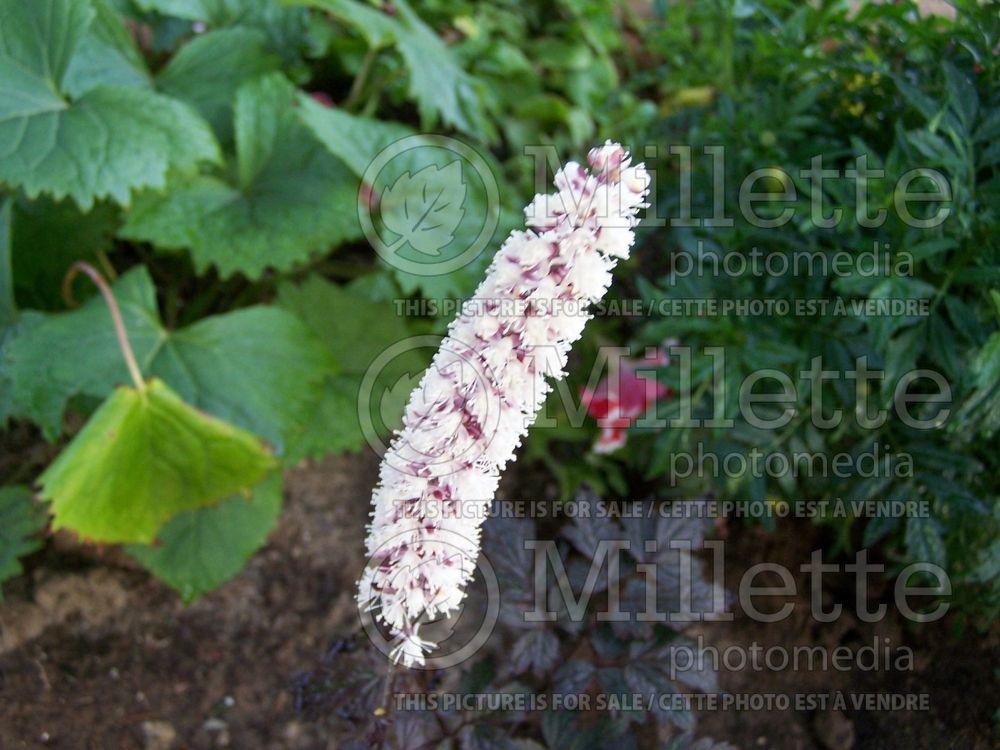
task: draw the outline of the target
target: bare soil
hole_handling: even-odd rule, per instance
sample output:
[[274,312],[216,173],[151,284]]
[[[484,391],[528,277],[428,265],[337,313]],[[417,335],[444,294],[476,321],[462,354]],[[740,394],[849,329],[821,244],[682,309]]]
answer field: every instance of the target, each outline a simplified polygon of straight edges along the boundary
[[[5,586],[5,602],[0,608],[0,749],[197,750],[228,747],[243,750],[325,750],[339,747],[343,723],[338,717],[298,714],[292,688],[297,675],[313,669],[337,640],[355,631],[354,582],[363,561],[363,529],[377,466],[372,456],[347,456],[290,472],[286,482],[286,509],[268,544],[238,577],[191,606],[114,551],[90,550],[57,541],[28,560],[28,572]],[[698,626],[708,642],[723,649],[728,645],[865,645],[875,636],[910,645],[917,655],[913,672],[722,671],[722,687],[730,693],[874,692],[929,693],[930,710],[917,712],[827,711],[708,711],[699,715],[699,732],[745,749],[985,749],[998,747],[991,716],[1000,702],[995,668],[1000,664],[998,629],[957,640],[950,632],[951,621],[910,631],[893,620],[874,627],[849,614],[823,626],[803,615],[810,592],[802,577],[793,618],[770,626],[744,619]],[[733,525],[727,549],[727,584],[734,585],[750,565],[773,560],[796,570],[823,541],[816,529],[803,522],[772,535]],[[853,583],[831,576],[826,601],[843,601],[852,613]]]

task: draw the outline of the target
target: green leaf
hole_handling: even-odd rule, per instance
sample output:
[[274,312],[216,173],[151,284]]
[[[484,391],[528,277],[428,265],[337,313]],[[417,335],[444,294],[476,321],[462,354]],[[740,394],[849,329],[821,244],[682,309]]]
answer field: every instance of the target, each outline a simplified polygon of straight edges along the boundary
[[326,151],[297,118],[295,111],[296,93],[294,87],[278,73],[246,83],[237,92],[235,111],[236,162],[226,172],[231,176],[203,176],[174,180],[165,193],[149,191],[139,196],[121,232],[123,237],[152,243],[163,249],[189,249],[199,273],[214,265],[224,277],[240,272],[255,280],[269,267],[284,271],[308,259],[313,253],[326,251],[362,235],[356,211],[358,183],[345,166]]
[[172,16],[189,20],[206,22],[210,19],[211,9],[216,0],[133,0],[135,6],[144,11],[154,11],[164,15]]
[[5,90],[14,100],[4,102],[3,115],[11,110],[30,109],[32,104],[42,106],[61,100],[55,93],[83,36],[95,15],[91,3],[74,0],[39,0],[29,3],[12,0],[3,0],[0,4],[0,80],[5,80]]
[[[55,440],[61,432],[63,412],[67,401],[73,395],[82,394],[103,398],[118,384],[130,382],[117,341],[111,317],[103,300],[95,295],[77,310],[49,316],[33,315],[0,351],[0,370],[12,380],[10,392],[16,415],[30,418],[39,424],[48,440]],[[120,278],[113,287],[133,351],[140,363],[148,362],[166,337],[156,314],[155,290],[145,268],[139,267]]]
[[748,338],[747,344],[742,352],[742,357],[747,366],[752,369],[781,368],[782,365],[790,365],[805,360],[805,353],[793,344],[782,338],[775,336],[764,336],[752,334]]
[[956,348],[957,338],[944,316],[936,315],[929,318],[927,326],[927,350],[934,364],[941,368],[946,376],[953,382],[958,382],[961,375],[962,365],[957,347]]
[[[501,240],[514,228],[523,225],[522,202],[514,190],[504,183],[500,169],[488,152],[477,151],[483,161],[474,163],[463,155],[458,180],[454,166],[458,153],[431,136],[424,137],[397,123],[386,123],[349,114],[337,109],[325,107],[307,97],[300,96],[300,114],[303,121],[329,150],[351,168],[358,177],[364,177],[369,165],[385,148],[404,137],[413,137],[405,149],[393,154],[374,177],[366,175],[374,183],[367,186],[377,198],[378,214],[387,225],[408,226],[406,207],[422,201],[423,180],[413,180],[412,176],[434,165],[439,183],[447,176],[446,194],[464,213],[446,246],[433,248],[441,252],[432,262],[445,264],[474,245],[487,224],[495,222],[496,227],[478,256],[465,266],[447,273],[429,275],[410,272],[408,264],[392,265],[393,274],[406,294],[420,290],[429,298],[452,298],[464,296],[473,290]],[[409,245],[399,247],[399,257],[418,264],[427,262],[427,256]],[[393,237],[386,232],[382,243],[386,245]],[[491,188],[495,183],[497,195],[491,197]],[[485,167],[489,174],[480,174]],[[507,202],[496,205],[498,199]]]
[[[21,486],[0,487],[0,583],[22,573],[22,568],[18,559],[40,548],[41,543],[36,535],[45,527],[47,520],[46,516],[37,505],[29,488]],[[0,590],[0,602],[4,601]]]
[[979,99],[975,86],[964,73],[960,72],[953,64],[946,60],[943,64],[949,97],[954,108],[967,131],[971,128],[979,109]]
[[[16,297],[21,308],[50,309],[62,309],[66,306],[61,293],[63,280],[71,264],[78,260],[87,260],[95,265],[97,252],[111,250],[119,216],[117,207],[109,203],[97,203],[87,212],[82,212],[72,201],[66,200],[59,202],[43,197],[31,202],[22,195],[15,199],[13,207],[12,259]],[[75,282],[73,290],[78,299],[94,292],[91,283],[81,278]]]
[[[926,282],[914,278],[901,276],[892,276],[879,282],[867,297],[873,301],[886,301],[890,304],[905,300],[932,299],[936,292],[936,288]],[[872,333],[875,342],[885,342],[901,327],[914,324],[920,320],[920,315],[892,314],[879,314],[869,315],[864,312],[859,316],[864,319]]]
[[880,388],[884,402],[888,404],[892,399],[896,385],[904,374],[915,369],[917,360],[923,353],[926,342],[924,326],[914,326],[895,335],[888,341],[880,341],[884,349],[884,362],[883,366],[884,376]]
[[907,554],[912,561],[930,563],[943,567],[946,565],[946,556],[942,534],[939,522],[934,518],[919,516],[912,516],[906,521],[905,540]]
[[485,139],[490,138],[492,129],[483,110],[483,98],[482,83],[462,70],[456,58],[432,29],[425,24],[405,0],[399,0],[394,3],[402,30],[396,33],[396,43],[410,74],[410,94],[417,102],[422,122],[428,126],[439,114],[443,121],[470,135]]
[[320,459],[329,454],[356,451],[364,445],[365,439],[358,416],[358,401],[360,380],[358,376],[340,374],[329,377],[319,386],[317,398],[309,419],[301,431],[291,438],[284,463],[291,466],[304,458]]
[[93,21],[79,42],[63,81],[63,90],[72,97],[76,97],[101,84],[110,84],[146,88],[151,88],[151,79],[142,55],[128,31],[124,21],[117,11],[104,0],[89,0],[95,12]]
[[[172,333],[163,328],[158,316],[154,287],[146,269],[140,266],[120,278],[113,287],[135,356],[144,374],[161,378],[189,403],[265,438],[282,453],[287,443],[309,426],[321,382],[337,370],[335,362],[320,340],[290,312],[270,307],[253,307],[206,319]],[[95,296],[78,310],[50,316],[31,315],[10,342],[0,349],[0,372],[10,376],[14,413],[39,422],[47,438],[53,440],[61,433],[62,415],[68,399],[76,393],[104,399],[116,385],[129,381],[108,312],[101,297]]]
[[90,2],[82,0],[40,0],[28,4],[17,0],[0,0],[0,181],[23,188],[30,198],[44,192],[58,198],[69,196],[85,211],[98,199],[107,196],[122,204],[128,204],[132,190],[146,186],[163,187],[168,169],[188,169],[201,161],[219,159],[218,147],[207,125],[183,103],[141,88],[100,84],[75,97],[63,88],[66,70],[96,14]]
[[0,332],[13,323],[17,316],[17,308],[14,296],[11,255],[11,199],[0,200]]
[[167,16],[205,23],[209,28],[218,29],[233,27],[251,28],[265,33],[269,40],[269,47],[290,62],[297,62],[300,54],[310,47],[308,12],[304,9],[285,7],[284,3],[273,0],[134,0],[136,6],[143,10],[157,12]]
[[876,515],[870,518],[865,526],[862,541],[862,546],[866,548],[872,548],[895,529],[899,524],[900,520],[898,516],[886,515]]
[[6,354],[13,343],[28,332],[44,318],[31,310],[19,315],[13,324],[5,328],[0,328],[0,427],[4,427],[10,418],[23,415],[23,407],[15,399],[15,374],[6,362]]
[[478,138],[490,137],[491,128],[483,110],[482,83],[464,71],[453,54],[431,28],[427,26],[405,0],[394,2],[395,16],[390,16],[365,4],[351,0],[295,0],[300,3],[327,11],[349,23],[363,36],[371,47],[378,48],[394,44],[402,57],[410,77],[409,95],[417,104],[424,128],[432,126],[438,116],[447,124]]
[[978,319],[974,310],[962,299],[952,294],[944,296],[944,305],[952,322],[954,330],[969,342],[978,347],[986,338],[986,331],[983,325]]
[[[683,448],[690,435],[690,430],[670,427],[668,421],[668,425],[656,438],[651,458],[646,468],[645,479],[651,479],[664,475],[670,468],[671,460],[676,453]],[[670,414],[667,420],[675,418],[676,414]]]
[[925,240],[909,247],[908,251],[916,261],[924,260],[957,247],[957,243],[955,239],[948,237],[944,237]]
[[[320,141],[359,178],[363,177],[369,165],[381,151],[397,140],[415,135],[415,130],[396,122],[379,120],[351,114],[341,109],[324,106],[308,95],[300,93],[298,102],[300,118]],[[406,161],[406,167],[413,168],[417,164]]]
[[161,381],[153,379],[142,391],[121,386],[107,399],[68,446],[39,478],[42,498],[52,501],[53,529],[70,528],[89,541],[150,543],[164,522],[179,512],[215,504],[225,497],[253,486],[274,466],[274,461],[255,436],[204,414],[187,405]]
[[947,165],[956,163],[959,158],[953,147],[942,138],[929,130],[916,130],[908,133],[907,137],[910,143],[924,156],[929,159],[935,164]]
[[334,359],[307,327],[288,311],[269,307],[253,307],[205,319],[170,335],[148,368],[151,373],[167,382],[188,402],[199,408],[260,435],[283,453],[287,442],[308,428],[316,418],[313,411],[321,381],[338,370]]
[[995,289],[991,289],[989,293],[990,293],[990,298],[994,305],[994,309],[999,317],[1000,315],[1000,290]]
[[[35,114],[16,113],[0,118],[0,179],[23,188],[30,198],[46,192],[58,199],[69,195],[83,210],[88,210],[96,199],[108,197],[123,205],[128,205],[132,190],[143,187],[163,187],[169,168],[186,169],[200,161],[218,159],[218,148],[208,127],[183,104],[148,91],[118,87],[101,86],[90,91],[74,103]],[[0,79],[0,97],[5,95]]]
[[266,50],[266,37],[259,31],[243,28],[234,28],[209,32],[199,36],[181,48],[157,78],[158,87],[165,93],[191,105],[210,123],[222,143],[231,143],[233,135],[233,105],[237,89],[245,82],[278,68],[280,61]]
[[1000,110],[994,109],[991,113],[985,114],[975,132],[974,138],[977,143],[989,143],[1000,139]]
[[126,550],[148,570],[177,590],[186,604],[212,590],[238,573],[247,561],[265,542],[279,515],[282,502],[281,477],[276,471],[254,488],[249,498],[238,495],[227,499],[217,505],[180,513],[169,520],[160,530],[155,545],[130,545]]
[[1000,539],[995,539],[984,547],[978,550],[974,558],[975,564],[973,568],[965,578],[965,581],[987,583],[1000,575]]
[[894,76],[894,81],[900,92],[910,105],[922,114],[925,119],[929,122],[937,119],[944,109],[944,105],[931,99],[918,88],[906,82],[900,76]]
[[972,368],[975,385],[982,390],[991,388],[1000,381],[1000,331],[993,333],[976,355]]
[[457,159],[442,169],[432,164],[414,173],[406,172],[384,190],[380,198],[382,205],[390,208],[383,211],[383,220],[387,229],[399,236],[392,245],[409,244],[415,251],[426,255],[439,256],[442,249],[454,240],[455,232],[465,213],[463,206],[468,189],[462,178],[461,162]]
[[[405,316],[399,313],[391,302],[377,302],[355,293],[350,286],[346,287],[332,283],[314,274],[298,285],[288,282],[279,285],[276,304],[297,316],[329,347],[346,374],[363,374],[375,358],[386,349],[410,336]],[[358,325],[358,321],[364,321],[364,325]]]
[[[363,438],[358,412],[359,397],[363,376],[382,354],[395,345],[406,341],[411,335],[405,317],[399,315],[391,302],[377,302],[349,287],[342,287],[312,275],[299,285],[285,283],[278,287],[277,303],[297,316],[325,342],[342,368],[341,374],[327,381],[317,416],[310,423],[297,449],[304,455],[319,455],[336,450],[352,450],[362,446]],[[407,348],[403,346],[398,356],[391,357],[379,370],[371,396],[377,412],[372,419],[390,425],[398,419],[412,388],[407,389],[401,401],[393,388],[402,378],[413,378],[426,368],[428,351],[426,347]],[[366,321],[363,326],[356,325],[358,320]]]

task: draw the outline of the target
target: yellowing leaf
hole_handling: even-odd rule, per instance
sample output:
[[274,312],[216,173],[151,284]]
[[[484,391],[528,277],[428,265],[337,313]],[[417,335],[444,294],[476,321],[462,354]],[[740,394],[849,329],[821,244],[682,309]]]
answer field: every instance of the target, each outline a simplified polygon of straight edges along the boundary
[[[336,362],[320,340],[290,312],[267,306],[256,306],[206,318],[179,330],[167,331],[160,321],[153,282],[144,266],[136,266],[117,280],[113,287],[133,351],[145,377],[159,377],[189,404],[262,437],[280,454],[288,441],[308,427],[313,418],[319,383],[337,370]],[[47,438],[54,441],[62,432],[63,414],[68,400],[77,393],[104,400],[115,386],[129,381],[105,301],[98,294],[76,310],[47,316],[32,311],[22,312],[17,325],[0,345],[0,388],[0,420],[4,414],[3,397],[8,397],[10,414],[38,422]]]
[[90,541],[150,543],[166,520],[180,512],[208,506],[258,483],[275,462],[254,436],[193,409],[160,381],[154,379],[141,391],[126,387],[118,388],[93,415],[87,424],[40,478],[42,497],[52,501],[53,529],[68,527]]

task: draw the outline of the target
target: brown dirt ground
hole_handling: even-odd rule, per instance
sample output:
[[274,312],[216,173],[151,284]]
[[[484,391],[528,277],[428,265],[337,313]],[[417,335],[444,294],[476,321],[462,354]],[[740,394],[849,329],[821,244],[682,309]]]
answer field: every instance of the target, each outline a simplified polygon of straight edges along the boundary
[[[237,578],[187,608],[171,591],[113,552],[85,550],[58,542],[28,560],[29,572],[5,586],[6,601],[0,608],[0,749],[55,748],[98,750],[198,750],[227,747],[243,750],[330,750],[339,746],[340,726],[335,716],[298,716],[290,687],[297,674],[313,669],[335,641],[355,629],[352,589],[362,562],[362,539],[369,495],[378,467],[371,456],[333,458],[287,475],[285,513],[267,545]],[[847,617],[821,628],[797,613],[806,607],[797,606],[793,618],[778,625],[760,625],[745,619],[699,626],[708,641],[722,648],[731,644],[865,644],[874,634],[912,645],[918,655],[913,673],[723,672],[722,687],[729,692],[928,692],[931,698],[928,712],[706,712],[699,717],[699,732],[744,748],[789,750],[997,748],[990,717],[1000,701],[995,670],[1000,661],[997,627],[988,636],[970,635],[960,642],[950,636],[947,623],[908,633],[892,622],[875,629]],[[734,525],[727,549],[727,584],[732,584],[754,562],[777,561],[797,570],[821,540],[813,527],[781,528],[775,536]],[[832,575],[829,597],[846,602],[847,588]],[[808,589],[799,580],[800,604],[808,600]]]

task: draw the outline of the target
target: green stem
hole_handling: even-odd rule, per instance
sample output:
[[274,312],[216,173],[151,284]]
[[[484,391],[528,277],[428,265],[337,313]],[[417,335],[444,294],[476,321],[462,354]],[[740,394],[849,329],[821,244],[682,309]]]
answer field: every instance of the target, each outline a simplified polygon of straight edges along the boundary
[[97,261],[99,261],[101,268],[109,279],[113,282],[117,279],[117,273],[106,252],[102,250],[96,252]]
[[358,113],[368,117],[373,117],[377,110],[383,92],[394,83],[406,75],[407,69],[401,66],[396,70],[387,74],[376,77],[371,87],[371,93],[368,97],[364,107]]
[[63,291],[66,298],[71,300],[71,284],[77,272],[81,272],[88,276],[99,290],[103,297],[112,319],[121,352],[131,378],[137,390],[142,391],[147,387],[132,350],[118,304],[110,287],[102,275],[91,265],[82,261],[77,261],[72,264],[63,282]]
[[353,111],[356,107],[363,93],[366,84],[379,52],[381,48],[377,46],[372,46],[367,51],[359,67],[347,96],[341,105],[344,110],[349,111]]

